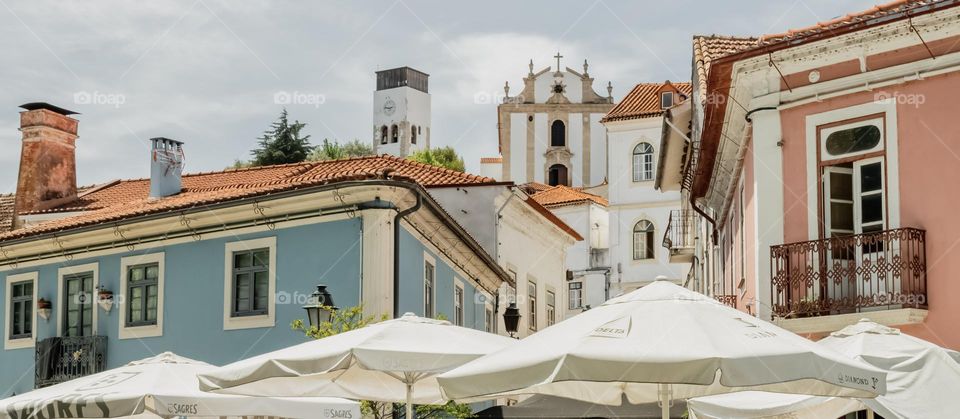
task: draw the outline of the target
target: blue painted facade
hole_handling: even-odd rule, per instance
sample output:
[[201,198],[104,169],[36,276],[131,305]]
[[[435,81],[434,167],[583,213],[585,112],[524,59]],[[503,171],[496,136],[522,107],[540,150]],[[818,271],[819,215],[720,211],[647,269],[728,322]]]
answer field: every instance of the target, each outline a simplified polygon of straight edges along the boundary
[[[137,339],[118,339],[121,311],[116,306],[108,313],[98,308],[97,334],[108,336],[107,357],[108,369],[165,351],[219,365],[303,342],[307,339],[299,332],[290,329],[292,320],[305,318],[302,302],[291,298],[287,304],[277,300],[274,327],[226,330],[223,323],[225,246],[227,242],[276,236],[276,292],[291,295],[309,295],[317,283],[325,283],[340,308],[360,304],[363,249],[361,229],[362,220],[358,217],[245,234],[129,251],[121,247],[117,253],[85,259],[78,255],[73,260],[0,272],[0,284],[5,284],[7,275],[29,272],[39,272],[37,297],[52,301],[53,309],[48,322],[35,315],[34,331],[37,341],[57,334],[57,316],[62,316],[62,302],[57,300],[58,269],[66,266],[99,263],[99,285],[120,295],[121,257],[150,253],[165,252],[163,336]],[[400,312],[423,313],[423,270],[424,252],[430,253],[437,261],[436,280],[437,312],[452,320],[454,307],[454,269],[417,238],[403,230],[401,234],[401,273]],[[35,347],[0,351],[0,398],[33,390]],[[460,278],[464,286],[464,325],[483,330],[484,304],[475,304],[473,280]],[[6,307],[6,286],[0,286],[0,307]],[[8,322],[9,313],[0,312],[0,320]]]

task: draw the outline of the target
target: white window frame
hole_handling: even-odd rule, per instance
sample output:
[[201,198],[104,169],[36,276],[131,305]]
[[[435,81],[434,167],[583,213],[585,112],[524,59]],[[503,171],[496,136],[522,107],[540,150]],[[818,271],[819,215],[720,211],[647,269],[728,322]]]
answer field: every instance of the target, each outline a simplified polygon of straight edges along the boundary
[[[557,316],[556,292],[552,287],[548,286],[545,292],[545,312],[546,328],[556,324]],[[553,302],[551,305],[551,295]]]
[[92,272],[93,286],[93,295],[90,297],[93,299],[92,314],[92,323],[91,332],[94,337],[98,334],[98,319],[99,305],[97,304],[99,285],[99,263],[95,262],[87,264],[63,267],[58,269],[57,293],[57,297],[56,301],[52,303],[53,313],[57,320],[57,336],[63,336],[64,330],[63,318],[64,304],[64,278],[71,275]]
[[[454,290],[454,324],[460,326],[464,326],[465,322],[465,290],[463,282],[459,279],[455,277]],[[457,293],[459,290],[459,300]]]
[[[436,298],[437,288],[437,265],[436,260],[433,256],[426,252],[424,252],[424,259],[422,275],[422,290],[424,291],[423,302],[423,309],[424,317],[433,318],[437,316]],[[427,264],[433,267],[431,290],[429,297],[426,292],[427,278]],[[431,309],[432,313],[427,312],[428,302]],[[430,299],[429,303],[428,298]]]
[[[880,151],[884,151],[885,136],[883,118],[879,116],[874,118],[822,129],[820,133],[820,143],[821,161],[827,161],[847,158],[865,154],[874,153]],[[836,132],[852,129],[865,126],[875,126],[880,132],[880,140],[878,144],[871,149],[846,153],[837,155],[830,154],[827,150],[827,138],[832,134]]]
[[[527,276],[527,292],[525,293],[528,305],[527,316],[528,329],[533,332],[538,331],[539,321],[538,310],[539,312],[538,301],[539,287],[537,281],[533,277]],[[530,294],[530,286],[533,285],[533,295]]]
[[[36,310],[38,295],[38,272],[34,271],[10,275],[6,277],[4,312],[4,349],[9,350],[31,348],[35,347],[37,332],[37,320],[38,316]],[[33,291],[32,295],[34,307],[32,311],[33,315],[31,336],[23,338],[11,339],[10,334],[11,320],[9,316],[11,312],[11,295],[13,283],[32,281],[33,285]]]
[[[224,253],[224,277],[223,300],[223,330],[235,330],[255,328],[274,327],[276,316],[276,272],[277,266],[276,261],[277,255],[276,236],[262,238],[236,241],[226,243]],[[268,289],[268,309],[266,314],[261,315],[232,317],[233,291],[233,252],[255,249],[267,248],[269,252]]]
[[495,330],[495,321],[497,314],[490,303],[484,303],[484,330],[489,333],[497,333],[497,330]]
[[[584,281],[571,281],[567,283],[567,296],[568,310],[583,310]],[[571,285],[579,284],[578,293],[579,297],[578,300],[578,304],[575,308],[571,305],[573,296]]]
[[[654,180],[654,175],[656,168],[656,163],[655,159],[656,149],[651,143],[645,140],[641,140],[640,142],[636,143],[631,151],[631,165],[632,181],[637,183],[642,182],[648,182]],[[637,153],[637,149],[645,143],[649,148],[649,152],[645,151]]]
[[[136,339],[150,337],[158,337],[163,335],[165,272],[164,262],[166,257],[164,252],[153,253],[133,256],[122,257],[120,263],[120,289],[114,294],[119,296],[117,303],[119,322],[118,339]],[[158,289],[157,302],[157,314],[156,325],[126,326],[127,316],[127,306],[129,302],[127,298],[129,267],[154,263],[158,265],[158,274],[157,285]]]
[[[665,91],[660,93],[660,103],[661,109],[667,109],[671,107],[675,104],[674,101],[674,93],[670,91]],[[670,97],[670,104],[665,106],[664,101],[666,97]]]
[[[631,229],[632,249],[632,260],[635,262],[644,262],[655,261],[657,257],[657,247],[655,242],[656,238],[656,225],[648,218],[641,218],[636,221]],[[645,221],[650,224],[653,230],[643,230],[639,232],[636,229],[638,224]],[[637,245],[642,241],[644,245],[642,254],[649,257],[638,257],[638,251],[641,248]],[[647,244],[653,251],[648,256],[647,254]],[[638,240],[638,233],[644,234],[643,240]],[[647,236],[648,232],[651,243],[647,243]]]

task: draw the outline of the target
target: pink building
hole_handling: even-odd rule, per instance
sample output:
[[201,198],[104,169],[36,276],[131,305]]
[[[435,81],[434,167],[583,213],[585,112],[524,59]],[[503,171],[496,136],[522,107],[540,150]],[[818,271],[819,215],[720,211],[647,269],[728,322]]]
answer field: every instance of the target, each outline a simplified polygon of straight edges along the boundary
[[664,146],[685,151],[666,161],[657,181],[664,190],[683,189],[685,210],[697,221],[685,240],[670,240],[671,253],[694,256],[688,286],[797,332],[815,338],[866,317],[949,348],[960,349],[960,221],[960,123],[957,102],[960,79],[960,0],[923,1],[901,0],[804,28],[758,38],[694,37],[693,99],[669,110],[664,127]]

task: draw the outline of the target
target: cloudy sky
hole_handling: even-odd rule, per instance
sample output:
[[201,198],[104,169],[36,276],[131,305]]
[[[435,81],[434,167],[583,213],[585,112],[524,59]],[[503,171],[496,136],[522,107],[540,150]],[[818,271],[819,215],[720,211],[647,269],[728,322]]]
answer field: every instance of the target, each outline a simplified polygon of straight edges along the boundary
[[193,0],[136,2],[122,1],[0,1],[0,143],[0,192],[14,191],[19,157],[18,106],[26,102],[46,101],[81,113],[78,146],[78,182],[84,184],[149,175],[146,138],[163,136],[186,141],[187,172],[220,170],[238,159],[246,159],[257,138],[282,109],[273,98],[277,92],[297,93],[324,103],[287,105],[292,118],[305,122],[315,143],[325,138],[370,141],[375,70],[407,65],[429,73],[433,104],[432,145],[454,145],[467,161],[468,170],[477,170],[479,157],[497,155],[496,105],[474,99],[502,93],[503,81],[520,87],[531,57],[538,67],[549,65],[558,49],[565,57],[563,64],[577,69],[586,57],[599,92],[611,80],[618,100],[638,81],[689,80],[692,34],[722,34],[754,36],[806,25],[872,6],[877,0],[618,1],[614,0],[553,1],[483,1],[467,2],[406,0],[322,2]]

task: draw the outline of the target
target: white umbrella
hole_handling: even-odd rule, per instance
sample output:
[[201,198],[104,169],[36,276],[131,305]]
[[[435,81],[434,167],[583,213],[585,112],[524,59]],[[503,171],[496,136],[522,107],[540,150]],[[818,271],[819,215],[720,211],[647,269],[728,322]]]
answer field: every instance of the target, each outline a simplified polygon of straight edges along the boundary
[[285,396],[325,395],[386,402],[407,402],[407,418],[412,418],[412,404],[434,404],[444,402],[434,376],[484,355],[504,348],[516,342],[512,339],[476,330],[455,326],[446,321],[423,318],[407,313],[400,318],[381,322],[358,329],[243,360],[199,376],[202,390],[222,393]]
[[292,418],[360,417],[359,403],[350,400],[324,397],[308,398],[280,398],[235,396],[206,393],[199,390],[196,374],[213,370],[215,366],[166,352],[159,355],[130,363],[125,366],[14,396],[0,401],[0,419],[101,418],[109,418],[142,415],[137,417],[169,417],[276,416]]
[[[897,329],[884,326],[865,319],[834,333],[818,342],[822,346],[835,350],[851,358],[861,360],[887,372],[887,393],[872,399],[801,397],[790,399],[781,394],[757,393],[749,400],[739,399],[727,394],[690,400],[689,408],[701,418],[754,418],[780,414],[789,414],[797,418],[837,417],[852,412],[868,408],[886,418],[913,418],[938,417],[947,412],[960,412],[960,359],[960,353],[902,333]],[[808,406],[819,406],[824,411],[812,412]]]
[[885,392],[885,373],[833,352],[790,332],[721,304],[714,300],[665,281],[657,281],[638,290],[611,300],[602,305],[528,337],[515,346],[480,359],[437,377],[445,396],[454,399],[479,399],[531,393],[546,394],[612,405],[620,404],[622,394],[632,403],[661,401],[664,416],[668,414],[670,396],[681,399],[736,391],[757,390],[830,396],[835,395],[870,397]]

